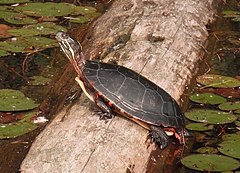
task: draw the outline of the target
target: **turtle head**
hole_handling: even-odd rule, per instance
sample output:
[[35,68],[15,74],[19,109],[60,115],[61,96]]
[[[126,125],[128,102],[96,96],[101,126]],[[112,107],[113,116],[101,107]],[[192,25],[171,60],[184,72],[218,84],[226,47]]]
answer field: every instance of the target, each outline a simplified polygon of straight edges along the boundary
[[62,32],[58,32],[55,37],[57,40],[62,50],[67,57],[73,65],[75,69],[79,75],[80,77],[82,74],[82,70],[84,66],[85,62],[85,58],[82,52],[82,48],[79,42],[78,42],[73,39],[66,33]]
[[80,44],[69,36],[67,33],[62,32],[58,32],[56,35],[56,38],[62,50],[68,58],[68,59],[72,60],[71,59],[75,58],[80,55],[81,51],[82,53],[82,48]]

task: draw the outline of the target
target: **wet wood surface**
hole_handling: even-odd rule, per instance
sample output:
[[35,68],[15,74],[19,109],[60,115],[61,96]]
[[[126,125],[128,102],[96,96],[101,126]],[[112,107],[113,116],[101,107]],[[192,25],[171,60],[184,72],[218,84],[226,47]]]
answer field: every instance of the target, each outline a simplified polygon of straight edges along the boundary
[[[157,1],[123,0],[121,1],[114,1],[109,10],[95,21],[91,26],[83,42],[83,46],[86,56],[90,59],[100,59],[106,62],[117,62],[140,73],[167,91],[182,105],[180,99],[191,80],[198,70],[198,64],[202,59],[205,52],[204,49],[208,35],[206,26],[214,17],[213,0],[204,1],[198,0],[175,0],[167,1],[161,0]],[[113,173],[133,172],[137,173],[148,172],[154,172],[154,170],[147,168],[151,159],[151,152],[155,150],[154,143],[147,148],[146,140],[148,134],[147,130],[132,122],[121,117],[116,116],[111,120],[101,122],[92,109],[92,105],[83,94],[78,102],[70,107],[65,107],[58,113],[54,119],[36,139],[21,166],[21,171],[25,173],[41,172],[42,173],[53,173],[66,172],[77,173],[81,172],[88,173]],[[77,75],[73,71],[70,76]],[[167,149],[163,153],[167,154]],[[158,172],[162,169],[158,168]]]

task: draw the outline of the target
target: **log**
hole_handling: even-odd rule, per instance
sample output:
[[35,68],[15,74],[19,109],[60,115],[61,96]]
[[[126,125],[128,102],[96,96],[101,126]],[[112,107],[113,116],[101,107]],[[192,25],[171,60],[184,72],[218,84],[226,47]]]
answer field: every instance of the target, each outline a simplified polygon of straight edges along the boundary
[[[202,1],[200,0],[172,0],[168,1],[162,0],[133,0],[131,1],[125,0],[114,1],[109,9],[103,15],[93,22],[83,42],[83,46],[86,56],[90,59],[100,59],[107,62],[112,61],[116,61],[120,64],[132,69],[140,73],[157,84],[168,92],[181,104],[181,96],[198,70],[198,62],[200,62],[204,54],[204,48],[208,35],[206,25],[213,20],[214,14],[213,0]],[[86,173],[96,173],[148,172],[149,159],[151,158],[151,152],[155,150],[156,146],[152,144],[147,148],[146,141],[148,132],[137,124],[121,117],[117,116],[107,122],[101,121],[91,109],[92,105],[83,94],[78,102],[68,109],[64,108],[36,139],[21,166],[21,172],[26,173],[39,172],[43,173],[66,172],[77,173],[81,172]],[[167,154],[167,148],[162,155]],[[64,116],[63,121],[59,121]]]

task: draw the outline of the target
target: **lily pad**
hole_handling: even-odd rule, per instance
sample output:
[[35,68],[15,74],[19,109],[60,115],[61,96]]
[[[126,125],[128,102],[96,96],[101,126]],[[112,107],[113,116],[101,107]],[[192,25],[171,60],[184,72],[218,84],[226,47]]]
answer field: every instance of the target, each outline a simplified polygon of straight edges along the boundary
[[209,87],[222,88],[226,88],[239,87],[240,85],[240,81],[238,79],[226,76],[217,75],[213,74],[209,74],[200,76],[197,78],[197,82],[203,85],[205,85],[205,87]]
[[[10,11],[12,11],[13,7],[9,6],[5,6],[1,5],[0,8],[1,13],[3,12]],[[1,15],[0,13],[0,17]],[[1,2],[0,1],[0,3],[1,3]]]
[[240,88],[201,88],[201,92],[204,93],[202,92],[207,93],[212,93],[225,97],[225,98],[240,99]]
[[60,31],[65,32],[67,32],[67,29],[64,27],[56,24],[52,22],[44,22],[34,25],[25,26],[24,28],[33,29],[40,31],[42,32],[39,32],[43,35],[55,34]]
[[10,33],[14,36],[28,36],[42,35],[46,35],[55,34],[60,31],[66,32],[66,30],[68,30],[61,26],[51,22],[42,22],[44,23],[40,23],[33,25],[29,25],[25,26],[22,28],[17,29],[13,29],[9,30],[9,34]]
[[91,19],[91,20],[96,18],[100,16],[102,14],[98,12],[94,13],[91,13],[83,15],[85,16]]
[[229,140],[225,141],[221,143],[219,148],[218,149],[220,152],[224,154],[235,158],[240,159],[240,140]]
[[21,92],[17,90],[7,89],[1,89],[0,92],[0,111],[20,111],[33,109],[39,106],[40,105],[36,103],[31,99],[27,97]]
[[223,11],[224,17],[231,17],[233,15],[240,15],[240,12],[239,11],[225,10],[227,11]]
[[4,57],[5,56],[10,55],[10,53],[4,50],[0,50],[0,57]]
[[29,83],[27,84],[32,85],[38,85],[36,86],[42,85],[46,85],[50,83],[51,79],[49,78],[48,78],[41,76],[34,76],[29,79],[31,79]]
[[58,18],[51,16],[43,16],[41,17],[37,20],[44,22],[53,22],[58,21]]
[[237,118],[235,115],[221,111],[214,110],[210,110],[206,109],[207,110],[201,109],[193,109],[185,113],[185,116],[189,119],[193,121],[210,124],[223,124],[230,123],[234,122]]
[[73,8],[75,6],[67,3],[56,3],[50,2],[42,3],[38,2],[40,3],[28,3],[21,6],[16,7],[15,10],[18,11],[19,11],[27,15],[40,17],[43,16],[66,16],[70,14],[74,11]]
[[23,135],[37,128],[38,126],[31,121],[31,118],[36,115],[36,112],[29,112],[31,113],[27,113],[24,118],[19,121],[14,123],[4,124],[0,124],[0,139],[13,138]]
[[188,168],[200,171],[210,171],[208,172],[215,171],[220,171],[218,172],[224,171],[228,171],[237,169],[240,165],[239,161],[229,157],[215,154],[194,154],[184,157],[181,161],[181,163]]
[[240,109],[236,110],[235,109],[234,113],[239,114],[240,114]]
[[1,8],[2,7],[7,7],[5,6],[0,6],[0,16],[1,20],[2,19],[9,16],[16,15],[17,13],[13,11],[9,10],[6,8]]
[[83,15],[84,16],[90,14],[97,13],[97,12],[96,8],[95,8],[88,6],[76,6],[72,9],[75,11],[71,14],[74,15]]
[[45,37],[36,36],[34,37],[18,37],[14,42],[10,42],[16,46],[24,46],[24,51],[21,52],[27,52],[29,49],[30,51],[33,46],[34,48],[35,49],[45,49],[53,47],[58,47],[57,41],[54,39],[47,38]]
[[2,51],[9,52],[13,52],[15,53],[20,52],[24,52],[25,47],[24,47],[21,45],[16,45],[16,44],[12,42],[2,41],[4,42],[0,42],[0,50]]
[[36,48],[40,49],[44,49],[54,47],[58,47],[58,44],[55,39],[52,39],[44,37],[23,37],[24,40],[25,38],[28,42],[30,44]]
[[3,11],[9,11],[7,10],[11,11],[13,8],[13,7],[6,5],[5,6],[2,4],[0,5],[0,9],[1,13]]
[[0,3],[1,4],[10,4],[23,3],[29,2],[29,0],[1,0]]
[[214,126],[212,125],[207,124],[203,123],[189,123],[191,124],[187,124],[186,127],[188,130],[199,131],[203,131],[212,130]]
[[236,21],[240,21],[240,12],[238,11],[234,11],[228,10],[230,11],[223,11],[224,17],[229,18],[234,18],[231,20]]
[[203,147],[199,148],[196,150],[198,153],[205,154],[214,154],[218,153],[218,150],[216,148],[212,147]]
[[18,37],[14,39],[10,39],[6,41],[0,42],[0,50],[15,53],[21,52],[22,53],[32,52],[36,50],[41,50],[53,47],[58,47],[57,41],[55,39],[51,39],[44,37],[34,36],[36,37]]
[[218,106],[220,108],[218,109],[229,111],[234,110],[236,110],[240,109],[240,102],[225,102],[227,103],[223,103]]
[[12,29],[8,31],[12,36],[32,36],[39,35],[39,32],[35,30],[23,28],[19,28],[17,29]]
[[92,20],[87,17],[83,16],[78,16],[80,17],[67,17],[67,19],[71,19],[69,21],[73,23],[78,23],[83,24],[88,22]]
[[222,136],[222,140],[227,141],[240,141],[240,134],[235,134],[237,133],[233,134],[227,134]]
[[204,93],[200,94],[196,93],[198,94],[194,94],[190,96],[190,100],[197,103],[209,104],[216,105],[214,104],[219,104],[223,103],[227,101],[226,98],[219,96],[215,94],[209,93]]
[[87,6],[75,6],[74,8],[74,12],[70,15],[81,15],[86,17],[90,20],[91,20],[101,15],[101,13],[97,12],[97,10],[95,8]]
[[240,121],[235,121],[235,125],[239,127],[240,127]]
[[4,14],[6,15],[2,18],[7,22],[13,24],[22,25],[29,24],[33,24],[38,22],[37,20],[23,14],[11,12],[10,14],[9,12]]

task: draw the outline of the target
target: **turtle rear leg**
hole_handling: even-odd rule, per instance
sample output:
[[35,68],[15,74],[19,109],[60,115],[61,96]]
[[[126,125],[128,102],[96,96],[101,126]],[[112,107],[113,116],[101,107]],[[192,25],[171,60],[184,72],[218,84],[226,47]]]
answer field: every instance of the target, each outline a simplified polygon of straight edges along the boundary
[[100,119],[103,120],[109,119],[113,118],[113,114],[111,108],[109,108],[109,106],[99,98],[98,97],[95,101],[96,105],[100,108],[102,112],[100,114]]
[[188,137],[186,138],[191,137],[192,137],[190,133],[184,128],[179,128],[177,129],[176,130],[175,137],[179,140],[180,144],[182,144],[186,146],[186,140],[185,142],[186,139],[184,138]]
[[161,127],[157,127],[152,125],[151,127],[150,125],[151,132],[150,130],[150,134],[149,134],[152,140],[162,149],[166,148],[167,147],[169,143],[169,139],[167,135],[163,130]]

